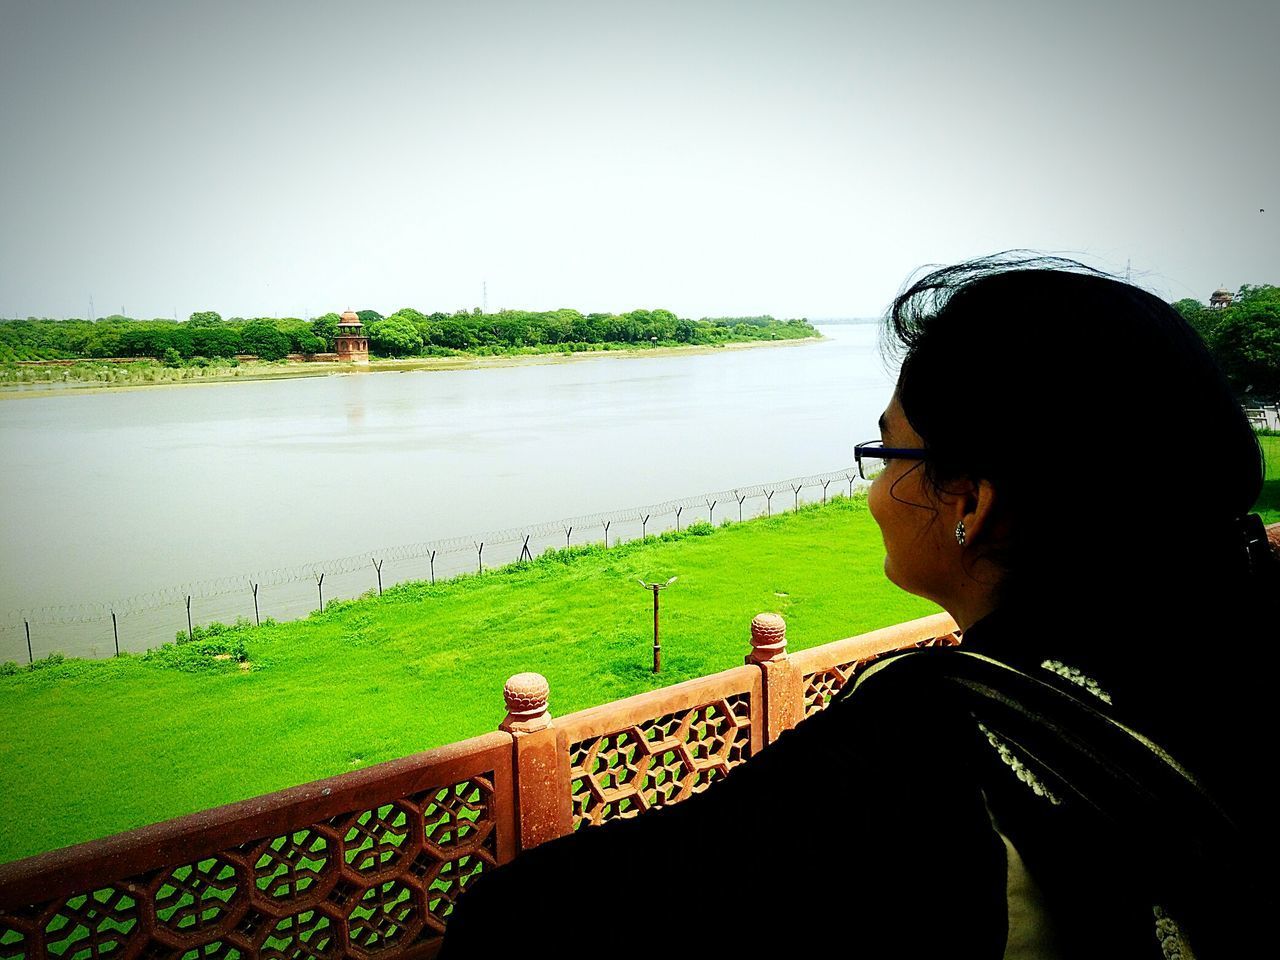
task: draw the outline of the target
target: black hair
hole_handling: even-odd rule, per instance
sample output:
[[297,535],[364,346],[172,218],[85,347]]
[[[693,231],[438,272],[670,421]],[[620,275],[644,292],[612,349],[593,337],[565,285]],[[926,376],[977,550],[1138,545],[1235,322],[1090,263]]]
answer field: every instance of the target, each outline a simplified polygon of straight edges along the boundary
[[933,270],[915,280],[895,299],[886,319],[887,351],[902,360],[896,389],[904,414],[931,454],[923,466],[926,481],[938,492],[957,479],[989,479],[1010,537],[985,553],[1002,569],[1000,599],[1092,605],[1118,590],[1154,601],[1189,580],[1218,590],[1250,575],[1238,525],[1255,503],[1263,483],[1263,460],[1257,439],[1233,392],[1199,336],[1171,306],[1157,296],[1069,260],[1009,252]]
[[[1008,253],[929,271],[897,296],[885,321],[887,347],[902,360],[896,390],[903,412],[930,454],[919,466],[936,497],[958,481],[989,480],[1006,537],[972,549],[998,567],[997,611],[1011,609],[1032,662],[1063,655],[1114,693],[1114,712],[1165,747],[1196,774],[1243,828],[1241,850],[1269,850],[1259,838],[1274,837],[1272,811],[1250,772],[1271,747],[1280,581],[1276,556],[1265,544],[1248,553],[1240,529],[1263,488],[1264,463],[1258,441],[1239,403],[1199,336],[1168,303],[1147,292],[1068,260]],[[1188,930],[1206,955],[1252,919],[1227,903],[1251,904],[1241,892],[1271,889],[1271,859],[1265,852],[1251,858],[1224,888],[1223,904],[1196,906]]]

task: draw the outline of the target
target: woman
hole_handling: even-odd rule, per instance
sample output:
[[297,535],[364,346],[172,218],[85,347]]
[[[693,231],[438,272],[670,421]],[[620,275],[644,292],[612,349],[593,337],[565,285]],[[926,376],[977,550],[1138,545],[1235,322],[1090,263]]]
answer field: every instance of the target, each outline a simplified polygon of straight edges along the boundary
[[858,444],[859,467],[884,464],[869,493],[868,505],[885,538],[887,577],[948,610],[964,632],[963,654],[924,650],[875,665],[830,705],[722,781],[683,803],[551,842],[482,879],[461,899],[446,940],[445,956],[508,948],[527,954],[695,955],[709,949],[767,956],[774,939],[790,955],[812,937],[862,956],[1238,956],[1265,942],[1275,885],[1264,877],[1276,845],[1258,778],[1268,750],[1277,570],[1259,523],[1247,515],[1260,490],[1263,461],[1248,422],[1198,337],[1169,305],[1142,291],[1065,261],[1000,256],[935,271],[915,282],[893,303],[886,328],[903,361],[876,443]]

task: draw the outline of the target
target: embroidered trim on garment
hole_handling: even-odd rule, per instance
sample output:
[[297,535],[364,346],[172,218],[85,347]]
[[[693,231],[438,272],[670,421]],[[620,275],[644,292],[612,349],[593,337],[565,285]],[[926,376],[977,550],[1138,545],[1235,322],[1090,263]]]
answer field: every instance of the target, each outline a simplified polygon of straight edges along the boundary
[[1195,960],[1194,955],[1190,947],[1173,917],[1168,916],[1160,905],[1156,905],[1152,907],[1155,920],[1155,932],[1164,960]]
[[1053,794],[1010,748],[982,723],[978,721],[978,727],[998,754],[1002,762],[1011,769],[1019,780],[1027,785],[1035,794],[1048,800],[1051,804],[1060,805],[1061,801],[1057,796]]
[[1040,666],[1081,687],[1108,705],[1112,705],[1112,698],[1110,694],[1101,688],[1097,681],[1086,675],[1077,668],[1055,660],[1044,660]]

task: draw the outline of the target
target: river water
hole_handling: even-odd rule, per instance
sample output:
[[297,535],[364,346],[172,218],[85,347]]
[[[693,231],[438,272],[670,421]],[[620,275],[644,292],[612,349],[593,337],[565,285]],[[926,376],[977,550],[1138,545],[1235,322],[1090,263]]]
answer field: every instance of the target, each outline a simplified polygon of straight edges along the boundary
[[[824,341],[689,355],[607,356],[554,364],[446,371],[377,372],[290,380],[145,388],[1,400],[0,660],[27,661],[27,626],[33,654],[105,655],[157,645],[186,627],[188,594],[195,623],[255,616],[250,582],[259,581],[259,614],[285,619],[304,615],[323,599],[354,596],[377,585],[373,565],[344,572],[322,562],[364,553],[372,560],[403,544],[458,538],[845,469],[854,442],[872,437],[892,381],[878,353],[876,325],[823,326]],[[492,542],[479,554],[469,541],[464,549],[441,552],[434,562],[437,576],[517,559],[522,543]],[[430,576],[428,558],[383,559],[383,584]],[[758,495],[742,503],[745,516],[791,506],[794,492],[785,486],[769,505]],[[639,520],[615,520],[610,542],[641,535]],[[533,553],[564,539],[559,532],[529,541]],[[653,515],[648,533],[675,526],[676,517]],[[572,532],[574,543],[602,539],[603,528]],[[736,502],[716,505],[716,520],[738,515]],[[681,522],[708,517],[706,507],[686,509]],[[800,491],[801,503],[822,497],[816,485]]]

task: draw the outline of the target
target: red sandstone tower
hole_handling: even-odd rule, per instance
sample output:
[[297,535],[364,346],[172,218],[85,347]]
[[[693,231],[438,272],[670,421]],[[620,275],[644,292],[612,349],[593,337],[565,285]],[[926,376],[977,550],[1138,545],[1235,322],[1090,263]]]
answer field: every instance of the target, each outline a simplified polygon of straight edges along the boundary
[[362,322],[356,313],[349,311],[343,313],[337,326],[337,332],[335,343],[338,360],[367,365],[369,361],[369,341],[363,330]]

